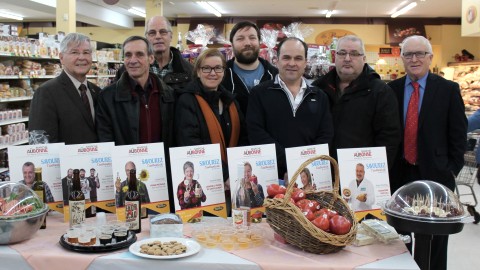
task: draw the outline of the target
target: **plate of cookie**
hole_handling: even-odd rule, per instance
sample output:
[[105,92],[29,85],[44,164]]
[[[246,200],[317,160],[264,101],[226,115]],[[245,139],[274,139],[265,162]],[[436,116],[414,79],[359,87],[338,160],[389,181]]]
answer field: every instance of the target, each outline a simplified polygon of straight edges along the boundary
[[144,239],[133,244],[129,247],[129,251],[133,254],[137,256],[152,259],[173,259],[185,257],[193,255],[197,253],[202,249],[199,243],[191,239],[182,238],[176,237],[161,237],[159,238],[152,238]]

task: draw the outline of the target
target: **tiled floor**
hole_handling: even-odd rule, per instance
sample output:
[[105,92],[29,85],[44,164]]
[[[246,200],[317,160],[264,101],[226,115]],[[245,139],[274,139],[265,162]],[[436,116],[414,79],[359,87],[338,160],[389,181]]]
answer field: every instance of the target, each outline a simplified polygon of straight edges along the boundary
[[[463,231],[457,234],[451,235],[449,239],[448,264],[448,270],[475,270],[480,269],[480,224],[467,223],[464,227]],[[475,180],[474,189],[475,193],[479,202],[476,207],[477,211],[480,212],[480,186]],[[468,195],[462,195],[460,198],[462,202],[471,202],[473,205],[473,198]],[[462,193],[469,191],[468,187],[463,186],[459,186],[461,194]]]

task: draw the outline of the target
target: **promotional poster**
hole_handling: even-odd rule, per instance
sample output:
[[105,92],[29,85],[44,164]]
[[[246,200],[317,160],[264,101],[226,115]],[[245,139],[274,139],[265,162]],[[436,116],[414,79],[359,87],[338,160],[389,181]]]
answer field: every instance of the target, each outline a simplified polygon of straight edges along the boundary
[[163,143],[153,143],[151,144],[144,144],[117,146],[114,147],[112,153],[112,167],[114,175],[110,180],[110,184],[114,186],[115,204],[117,209],[116,213],[119,220],[125,220],[125,195],[128,190],[128,182],[130,169],[135,169],[138,183],[137,190],[140,194],[141,200],[141,207],[152,210],[158,213],[168,213],[170,208],[168,193],[168,188],[164,147]]
[[286,148],[287,164],[288,177],[290,181],[294,181],[297,183],[297,187],[302,189],[305,191],[332,191],[332,176],[330,166],[330,162],[327,160],[316,160],[302,170],[296,179],[291,179],[293,175],[300,167],[302,163],[311,158],[321,155],[329,155],[328,144],[323,144],[319,145],[305,146],[298,147]]
[[253,220],[260,219],[265,211],[263,204],[265,197],[268,196],[267,191],[267,186],[271,184],[278,184],[277,164],[275,148],[275,144],[269,144],[267,145],[260,145],[240,147],[230,148],[227,149],[232,203],[232,209],[239,208],[250,208],[250,214]]
[[374,216],[385,220],[385,216],[381,214],[381,208],[391,196],[391,192],[389,182],[388,165],[385,147],[374,147],[370,148],[337,149],[340,175],[341,195],[348,203],[350,207],[355,213],[357,220],[364,218],[368,213]]
[[62,183],[65,197],[63,197],[64,203],[64,220],[69,221],[68,200],[68,192],[64,192],[69,189],[73,175],[73,169],[80,169],[80,181],[82,190],[85,196],[86,203],[85,206],[87,210],[92,205],[110,212],[115,212],[113,176],[112,171],[112,150],[114,146],[114,142],[107,142],[105,143],[77,144],[78,145],[63,145],[60,150],[60,158],[61,162],[60,167],[61,171]]
[[42,180],[45,185],[45,200],[51,209],[63,213],[62,190],[62,184],[60,170],[60,163],[59,152],[64,143],[56,143],[54,144],[22,145],[18,146],[9,146],[8,148],[10,177],[12,182],[19,182],[25,184],[31,188],[35,180],[35,169],[41,168],[42,174]]
[[176,213],[181,217],[184,222],[200,222],[203,216],[203,210],[217,216],[226,218],[227,214],[226,207],[223,178],[222,163],[219,144],[210,144],[208,145],[201,145],[170,148],[170,155],[173,190],[175,194],[174,201]]

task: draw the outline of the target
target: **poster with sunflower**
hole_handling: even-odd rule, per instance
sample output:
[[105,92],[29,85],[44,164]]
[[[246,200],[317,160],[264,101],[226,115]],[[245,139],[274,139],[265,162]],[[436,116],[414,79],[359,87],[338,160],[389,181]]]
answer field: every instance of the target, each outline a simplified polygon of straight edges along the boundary
[[[97,207],[110,212],[115,212],[113,187],[111,183],[113,178],[112,169],[112,150],[114,147],[114,142],[108,142],[104,143],[79,144],[73,145],[62,145],[60,149],[60,169],[62,180],[62,185],[64,190],[72,186],[71,181],[73,177],[73,169],[80,169],[80,177],[81,187],[86,199],[86,209],[91,208],[90,211],[94,213]],[[68,197],[64,199],[64,221],[69,222]]]
[[181,217],[184,222],[198,222],[202,220],[203,215],[203,211],[209,212],[213,215],[225,218],[227,217],[222,166],[222,162],[219,144],[211,144],[207,145],[201,145],[170,148],[170,156],[172,176],[172,183],[175,195],[174,200],[175,212]]
[[163,143],[152,143],[150,144],[142,144],[117,146],[113,149],[112,162],[112,167],[114,175],[112,182],[110,183],[114,188],[116,212],[119,220],[125,220],[125,195],[128,190],[128,180],[131,169],[136,169],[137,185],[137,190],[140,194],[141,200],[142,216],[146,215],[147,209],[157,213],[170,213],[170,208],[166,167],[165,152]]

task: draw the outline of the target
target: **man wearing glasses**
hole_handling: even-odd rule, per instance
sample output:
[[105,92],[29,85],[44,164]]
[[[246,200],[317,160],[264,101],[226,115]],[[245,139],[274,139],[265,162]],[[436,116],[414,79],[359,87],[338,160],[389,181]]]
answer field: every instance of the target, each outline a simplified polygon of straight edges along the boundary
[[60,60],[63,68],[63,72],[59,76],[44,83],[37,89],[31,102],[30,110],[29,131],[44,131],[48,137],[50,143],[61,142],[68,144],[93,143],[98,141],[95,128],[95,123],[94,119],[97,96],[101,89],[92,83],[87,81],[86,76],[92,65],[92,49],[90,44],[90,40],[87,36],[77,33],[70,33],[61,41],[60,48]]
[[356,36],[349,35],[339,38],[335,60],[335,68],[312,83],[323,90],[329,98],[334,126],[334,136],[333,143],[330,147],[331,155],[336,157],[336,150],[342,148],[372,147],[385,146],[389,165],[391,166],[400,142],[400,124],[394,119],[398,119],[398,105],[393,91],[382,81],[377,73],[366,64],[365,50],[363,41]]
[[[424,36],[410,36],[404,40],[401,46],[401,55],[407,75],[389,83],[397,97],[400,110],[399,121],[403,128],[403,139],[394,171],[395,179],[391,181],[394,185],[392,192],[397,188],[412,181],[424,179],[432,180],[444,185],[453,191],[455,187],[455,177],[460,171],[464,164],[464,154],[466,150],[467,130],[467,122],[464,105],[458,84],[431,73],[429,67],[433,58],[432,46]],[[447,269],[448,235],[434,235],[432,242],[430,269]]]
[[[146,22],[145,36],[152,45],[154,52],[154,60],[150,67],[150,71],[156,75],[176,91],[185,87],[187,83],[191,81],[192,77],[192,67],[190,63],[183,58],[181,52],[174,47],[170,46],[172,38],[172,27],[168,19],[162,16],[154,16]],[[125,70],[123,66],[117,73],[115,80],[116,82]]]
[[303,75],[307,64],[307,44],[300,39],[291,37],[283,40],[278,46],[278,62],[279,74],[272,80],[264,82],[253,88],[249,99],[246,120],[248,137],[251,145],[275,143],[278,166],[278,173],[279,179],[283,179],[287,168],[286,163],[285,148],[319,144],[330,143],[333,136],[333,126],[327,97],[320,89],[308,85]]

